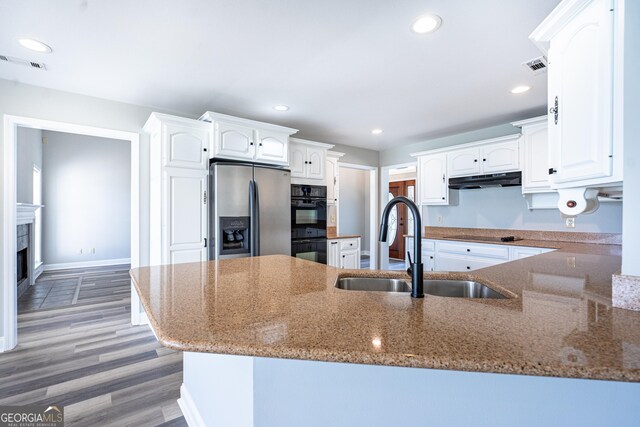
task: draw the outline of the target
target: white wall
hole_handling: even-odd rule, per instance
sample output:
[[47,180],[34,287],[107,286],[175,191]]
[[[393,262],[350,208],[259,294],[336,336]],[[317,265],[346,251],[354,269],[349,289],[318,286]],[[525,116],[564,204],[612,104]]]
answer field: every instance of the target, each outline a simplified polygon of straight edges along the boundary
[[[505,187],[467,190],[458,190],[459,204],[451,206],[423,206],[422,210],[423,220],[423,225],[434,226],[503,229],[508,228],[530,230],[535,230],[616,233],[622,233],[622,203],[601,203],[599,210],[592,214],[581,215],[576,218],[576,229],[567,229],[558,209],[549,209],[528,211],[525,199],[521,196],[521,187]],[[438,215],[443,217],[443,223],[436,222]]]
[[[43,261],[45,265],[50,264],[106,260],[130,258],[131,161],[130,142],[118,140],[57,132],[43,131],[42,135],[46,142],[43,147],[43,192],[44,196],[43,233]],[[95,253],[90,252],[95,247]]]
[[640,1],[626,1],[625,6],[625,65],[624,132],[624,211],[623,234],[623,258],[622,273],[632,275],[640,276],[640,223],[637,216],[640,211],[640,192],[638,188],[640,180],[640,50]]
[[17,133],[17,145],[16,149],[17,165],[17,203],[33,203],[33,168],[34,164],[42,169],[42,157],[43,153],[42,140],[42,130],[19,127]]
[[338,224],[339,223],[339,234],[356,234],[362,237],[361,242],[362,250],[369,250],[369,203],[370,197],[369,192],[369,171],[349,168],[344,167],[340,167],[339,192],[340,200]]

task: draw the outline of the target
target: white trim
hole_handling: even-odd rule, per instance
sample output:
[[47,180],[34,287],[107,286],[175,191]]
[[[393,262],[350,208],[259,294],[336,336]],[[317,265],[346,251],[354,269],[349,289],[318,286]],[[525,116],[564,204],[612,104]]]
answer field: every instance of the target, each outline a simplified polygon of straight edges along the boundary
[[309,145],[321,148],[324,148],[328,150],[332,149],[335,146],[332,144],[330,144],[319,142],[290,137],[289,140],[290,142],[298,144]]
[[551,39],[579,13],[594,0],[564,0],[547,16],[529,36],[529,39],[547,56]]
[[519,133],[488,139],[470,142],[469,143],[457,144],[449,146],[431,150],[427,150],[419,152],[410,153],[410,156],[415,157],[453,151],[456,150],[463,149],[490,144],[520,139],[521,134]]
[[98,267],[103,266],[122,265],[131,263],[131,258],[123,258],[121,259],[95,260],[93,261],[71,262],[66,263],[46,264],[43,265],[43,271],[50,271],[67,269],[82,268]]
[[527,126],[539,124],[547,122],[548,118],[546,115],[544,115],[523,120],[512,122],[511,123],[512,126],[521,128]]
[[189,427],[207,427],[199,412],[185,384],[183,383],[180,388],[180,397],[177,402]]
[[[239,124],[245,126],[260,128],[261,129],[287,133],[291,135],[297,133],[298,129],[291,128],[264,122],[232,116],[215,112],[207,111],[198,119],[199,121],[210,122],[217,120]],[[152,113],[158,116],[162,116],[172,118],[175,116],[164,115],[159,113]]]
[[328,158],[329,157],[330,157],[338,159],[346,155],[346,153],[338,152],[329,150],[326,154]]
[[[0,263],[2,274],[0,285],[3,289],[3,331],[4,351],[9,350],[17,346],[17,316],[16,279],[16,234],[17,220],[16,185],[17,161],[16,156],[17,130],[18,126],[23,127],[130,141],[131,145],[131,192],[132,196],[131,211],[131,266],[138,266],[140,261],[139,232],[139,197],[134,200],[133,195],[139,196],[140,180],[139,149],[139,134],[137,133],[62,122],[9,115],[5,114],[3,118],[4,128],[4,134],[1,142],[4,160],[3,168],[4,180],[3,192],[4,196],[3,205],[3,221],[1,225],[3,230],[3,257]],[[139,309],[139,300],[136,295],[132,297],[132,307]],[[138,301],[138,306],[133,305]]]
[[2,352],[10,350],[10,348],[5,348],[5,341],[4,337],[0,337],[0,352]]

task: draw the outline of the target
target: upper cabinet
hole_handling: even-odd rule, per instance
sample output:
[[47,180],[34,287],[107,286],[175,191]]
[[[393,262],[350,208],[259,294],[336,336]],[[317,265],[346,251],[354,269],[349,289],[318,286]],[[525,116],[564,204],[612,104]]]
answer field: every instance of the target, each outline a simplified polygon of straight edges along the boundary
[[211,150],[210,157],[214,158],[252,161],[277,165],[289,165],[289,136],[293,134],[298,130],[270,124],[211,112],[206,112],[199,120],[211,123],[213,128],[213,139],[211,143]]
[[447,170],[447,153],[441,153],[432,155],[422,156],[418,158],[418,176],[419,184],[418,188],[420,196],[419,199],[419,204],[440,205],[447,205],[449,196]]
[[520,170],[520,134],[515,134],[456,146],[410,154],[418,159],[418,179],[419,203],[423,205],[446,205],[457,203],[455,197],[451,200],[448,186],[449,178],[456,177],[517,171]]
[[518,139],[519,135],[512,135],[512,136],[485,141],[479,145],[452,151],[448,155],[448,167],[449,177],[467,176],[515,171],[519,170],[520,166],[519,161],[519,143]]
[[337,205],[339,200],[339,158],[345,155],[342,153],[332,151],[328,151],[327,153],[325,175],[325,184],[327,187],[327,205]]
[[522,156],[522,193],[526,194],[552,191],[549,178],[548,135],[547,117],[543,116],[527,120],[512,123],[513,126],[521,127],[522,131],[521,142]]
[[291,138],[289,149],[289,164],[291,171],[292,181],[302,183],[310,181],[325,180],[326,154],[328,149],[332,148],[333,145]]
[[564,0],[540,25],[529,37],[548,57],[548,106],[549,166],[548,171],[552,188],[560,188],[611,185],[622,181],[622,62],[623,36],[622,29],[623,17],[622,2],[617,0]]

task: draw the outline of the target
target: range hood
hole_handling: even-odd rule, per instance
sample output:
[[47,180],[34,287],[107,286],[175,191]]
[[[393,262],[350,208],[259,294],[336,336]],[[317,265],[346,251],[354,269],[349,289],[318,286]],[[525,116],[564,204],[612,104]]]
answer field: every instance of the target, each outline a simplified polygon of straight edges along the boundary
[[496,187],[501,187],[520,186],[522,180],[520,171],[516,172],[502,173],[480,175],[463,177],[449,178],[449,189],[472,189]]

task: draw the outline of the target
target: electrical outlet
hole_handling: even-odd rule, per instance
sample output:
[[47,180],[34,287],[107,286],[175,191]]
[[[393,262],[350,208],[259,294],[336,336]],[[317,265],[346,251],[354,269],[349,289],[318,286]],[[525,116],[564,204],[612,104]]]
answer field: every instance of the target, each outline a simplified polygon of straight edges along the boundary
[[575,217],[569,217],[565,219],[566,225],[566,227],[569,228],[575,228]]
[[444,220],[443,216],[442,215],[438,215],[436,219],[437,221],[437,223],[442,224]]

